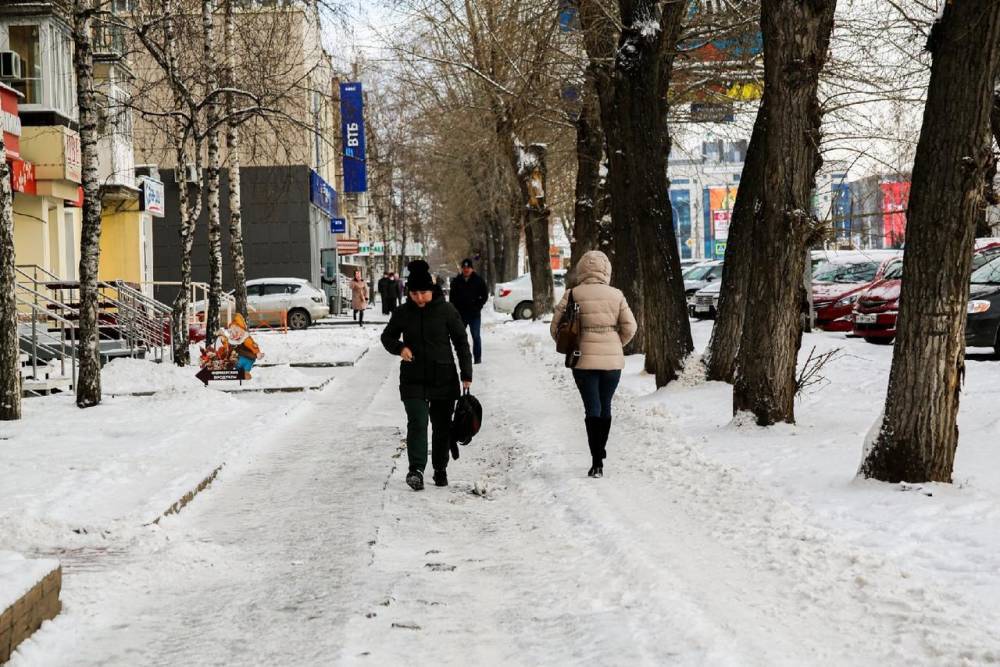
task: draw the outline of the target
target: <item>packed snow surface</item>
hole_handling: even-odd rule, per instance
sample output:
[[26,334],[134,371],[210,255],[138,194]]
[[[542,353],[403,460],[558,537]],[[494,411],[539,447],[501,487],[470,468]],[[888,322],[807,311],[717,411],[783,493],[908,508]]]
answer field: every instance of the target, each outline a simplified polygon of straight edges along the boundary
[[[397,389],[398,360],[376,348],[321,391],[295,397],[168,394],[160,399],[114,399],[89,411],[31,408],[23,425],[2,425],[5,448],[21,439],[51,452],[24,460],[4,457],[2,477],[19,485],[0,513],[0,549],[60,551],[64,569],[64,613],[20,647],[11,665],[369,664],[486,665],[979,665],[1000,662],[1000,418],[993,407],[1000,388],[997,360],[970,360],[960,415],[962,434],[953,485],[889,485],[855,480],[864,437],[881,410],[892,349],[828,334],[806,335],[802,351],[844,349],[823,371],[827,379],[796,403],[798,423],[766,429],[732,417],[730,387],[700,380],[692,359],[681,381],[656,392],[639,359],[630,357],[617,398],[605,479],[590,480],[582,411],[576,388],[541,324],[490,318],[473,389],[487,411],[483,430],[449,467],[451,486],[415,493],[406,488],[405,420]],[[145,527],[134,506],[158,507],[175,476],[144,476],[145,500],[102,485],[115,478],[115,460],[131,441],[155,467],[203,469],[208,460],[225,463],[216,481],[181,512]],[[102,512],[92,512],[86,536],[68,530],[84,518],[67,509],[82,497]],[[80,456],[53,431],[33,433],[56,419],[68,420],[67,439],[89,455]],[[187,439],[203,446],[231,436],[241,443],[202,455]],[[176,462],[150,442],[162,437],[183,453]],[[693,325],[699,352],[709,337],[709,325]],[[178,416],[201,405],[204,417],[188,425]],[[58,461],[58,475],[44,470],[49,461]]]
[[0,613],[4,612],[28,592],[47,575],[59,566],[58,561],[51,559],[27,559],[20,554],[10,551],[0,550]]

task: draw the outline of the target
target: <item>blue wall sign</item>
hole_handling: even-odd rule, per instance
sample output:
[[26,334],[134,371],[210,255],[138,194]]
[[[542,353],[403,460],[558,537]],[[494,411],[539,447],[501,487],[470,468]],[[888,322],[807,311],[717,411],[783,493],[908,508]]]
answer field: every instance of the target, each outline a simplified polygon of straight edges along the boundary
[[340,84],[343,154],[344,192],[352,193],[367,192],[367,184],[362,83],[355,83]]
[[334,234],[342,234],[346,233],[347,229],[347,222],[345,218],[332,217],[330,224],[330,232]]
[[329,217],[335,216],[338,212],[337,192],[327,182],[314,171],[310,170],[310,202],[321,210]]
[[163,182],[147,177],[141,178],[140,193],[140,210],[150,213],[153,217],[164,217],[165,213],[165,195]]

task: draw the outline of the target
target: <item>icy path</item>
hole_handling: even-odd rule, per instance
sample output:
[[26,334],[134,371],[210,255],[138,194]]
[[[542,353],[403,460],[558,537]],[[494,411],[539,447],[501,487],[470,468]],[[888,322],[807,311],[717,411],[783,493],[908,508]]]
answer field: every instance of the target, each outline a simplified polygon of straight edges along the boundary
[[487,428],[450,468],[453,486],[414,494],[402,483],[406,453],[398,459],[402,419],[393,360],[376,350],[263,438],[248,459],[229,465],[215,484],[179,516],[67,580],[65,615],[36,635],[12,665],[602,664],[773,665],[978,664],[1000,660],[995,619],[965,608],[930,582],[918,581],[892,561],[811,527],[809,517],[738,474],[704,459],[664,414],[619,402],[605,480],[589,480],[581,411],[567,374],[519,327],[500,326],[488,336],[486,363],[477,368],[476,392],[488,409]]

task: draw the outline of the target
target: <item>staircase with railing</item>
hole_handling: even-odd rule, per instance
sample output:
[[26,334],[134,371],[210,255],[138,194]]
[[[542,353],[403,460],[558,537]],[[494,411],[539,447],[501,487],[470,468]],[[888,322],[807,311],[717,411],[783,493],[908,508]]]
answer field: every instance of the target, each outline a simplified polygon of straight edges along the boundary
[[[78,281],[67,281],[36,265],[17,266],[16,296],[19,313],[18,331],[22,355],[22,371],[24,392],[30,395],[75,388],[77,363],[77,345],[80,316],[80,285]],[[141,357],[163,362],[165,354],[170,354],[170,308],[123,281],[99,281],[98,286],[98,350],[102,364],[119,357]]]

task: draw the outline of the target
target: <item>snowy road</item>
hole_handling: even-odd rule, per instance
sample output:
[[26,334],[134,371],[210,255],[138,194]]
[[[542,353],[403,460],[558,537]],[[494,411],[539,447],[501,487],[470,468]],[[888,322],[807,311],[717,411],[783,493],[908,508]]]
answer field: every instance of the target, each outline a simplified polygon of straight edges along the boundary
[[452,487],[413,493],[404,484],[405,453],[400,457],[402,415],[393,360],[377,350],[263,435],[244,459],[230,463],[212,487],[175,518],[84,566],[68,565],[64,614],[29,641],[12,665],[55,665],[596,664],[773,665],[978,664],[1000,661],[996,617],[967,609],[951,593],[913,575],[884,554],[870,553],[813,525],[808,515],[737,472],[708,460],[657,407],[625,400],[618,403],[605,480],[589,480],[581,410],[567,373],[524,327],[498,326],[488,334],[486,362],[478,368],[474,389],[488,410],[485,430],[451,467]]

